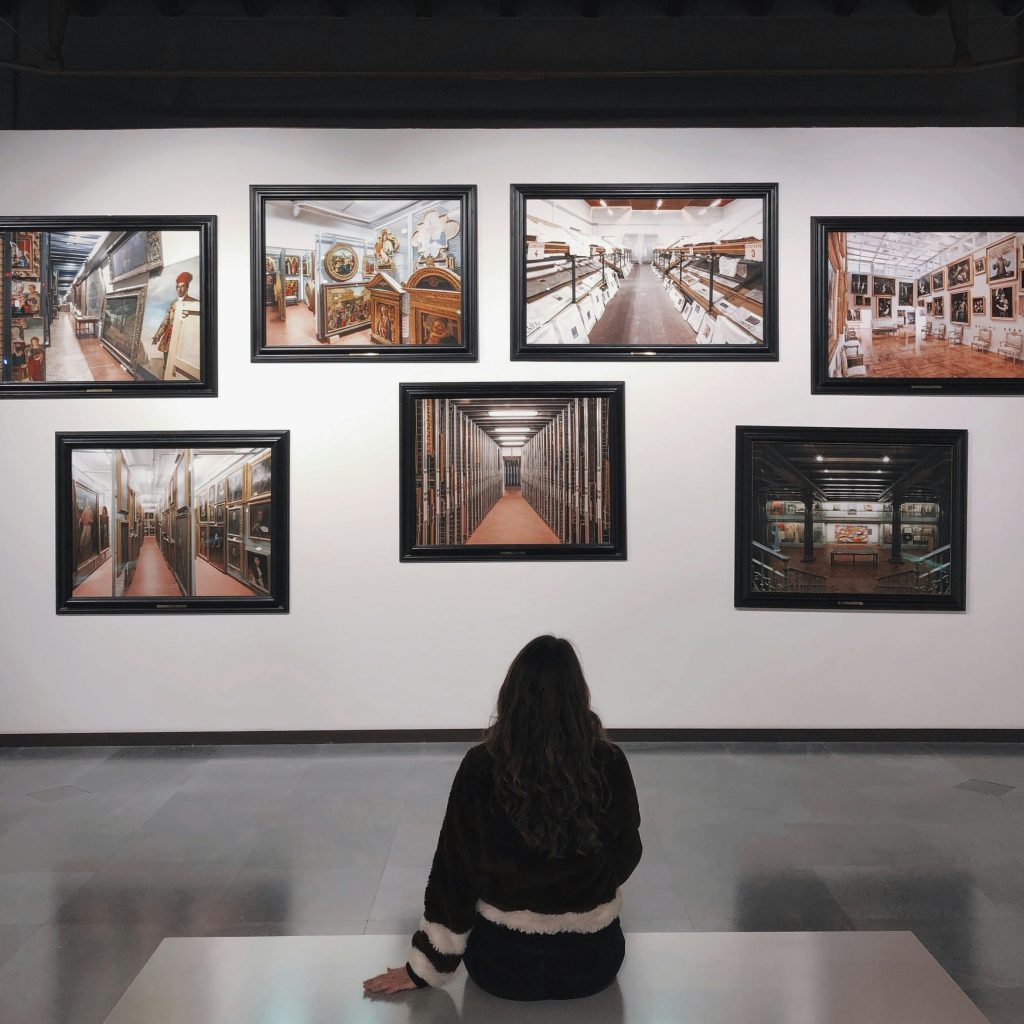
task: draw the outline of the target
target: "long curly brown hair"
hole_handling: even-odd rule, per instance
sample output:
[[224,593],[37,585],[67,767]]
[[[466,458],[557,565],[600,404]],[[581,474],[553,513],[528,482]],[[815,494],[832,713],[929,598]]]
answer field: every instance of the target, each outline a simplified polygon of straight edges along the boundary
[[513,660],[498,695],[495,717],[484,735],[483,743],[494,759],[494,800],[505,811],[528,847],[555,859],[571,852],[586,854],[600,848],[597,818],[610,800],[598,760],[608,741],[600,719],[590,706],[591,696],[575,651],[569,641],[546,634],[529,642]]

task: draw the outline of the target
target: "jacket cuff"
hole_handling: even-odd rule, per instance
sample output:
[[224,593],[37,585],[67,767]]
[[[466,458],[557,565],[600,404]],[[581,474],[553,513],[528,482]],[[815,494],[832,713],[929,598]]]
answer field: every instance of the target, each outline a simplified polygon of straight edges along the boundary
[[426,981],[421,978],[413,969],[408,961],[405,966],[408,974],[410,978],[419,989],[429,987]]

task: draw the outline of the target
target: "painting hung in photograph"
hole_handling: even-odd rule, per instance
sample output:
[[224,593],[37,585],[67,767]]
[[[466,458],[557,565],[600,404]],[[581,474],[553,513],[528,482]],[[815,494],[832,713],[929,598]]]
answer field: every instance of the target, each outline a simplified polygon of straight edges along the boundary
[[868,275],[864,274],[853,274],[850,279],[850,290],[852,294],[859,295],[868,295]]
[[592,383],[408,384],[400,385],[400,560],[625,559],[624,384]]
[[0,218],[0,264],[10,283],[10,298],[0,313],[0,397],[107,396],[212,396],[216,394],[215,217]]
[[963,610],[965,606],[967,431],[743,426],[737,428],[735,599],[736,607],[791,608]]
[[872,282],[873,294],[876,296],[891,296],[895,294],[895,279],[891,277],[884,277],[872,275]]
[[516,185],[512,187],[512,358],[517,359],[777,359],[777,185],[769,184],[698,186],[646,185]]
[[252,360],[306,361],[353,360],[474,360],[476,356],[476,239],[474,186],[346,186],[328,187],[254,186],[250,189],[252,234]]
[[[57,435],[57,609],[59,613],[287,611],[288,432],[222,433],[90,433]],[[216,500],[231,480],[248,478],[256,466],[265,481],[266,495],[252,502],[246,497],[227,508]]]
[[987,280],[989,284],[1001,282],[1013,282],[1017,275],[1017,255],[1020,235],[1014,234],[999,241],[986,249]]
[[[1024,236],[1024,218],[998,217],[929,218],[841,217],[813,219],[812,392],[996,394],[1024,392],[1024,360],[1014,353],[1022,324],[1016,300],[1018,267],[1016,261]],[[867,274],[873,282],[890,279],[898,283],[898,306],[885,296],[876,296],[874,308],[850,326],[846,313],[859,297],[852,284]],[[912,319],[902,301],[910,296],[910,281],[916,282],[917,314]],[[1006,283],[990,284],[991,274],[1007,274]]]
[[914,287],[914,283],[910,281],[900,281],[898,284],[898,305],[901,307],[910,307],[914,305],[915,296]]

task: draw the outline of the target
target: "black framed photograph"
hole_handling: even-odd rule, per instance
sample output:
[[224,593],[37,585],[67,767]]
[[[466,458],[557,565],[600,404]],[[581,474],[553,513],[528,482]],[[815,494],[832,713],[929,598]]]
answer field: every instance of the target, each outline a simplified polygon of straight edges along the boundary
[[[56,581],[58,613],[286,612],[288,608],[288,431],[116,433],[57,433],[56,438]],[[224,504],[213,504],[222,483],[255,464],[263,465],[273,484],[268,498],[233,506],[228,511],[226,538]],[[244,523],[260,523],[242,536]]]
[[81,217],[18,217],[0,217],[0,286],[3,292],[0,313],[0,397],[214,397],[217,392],[216,329],[216,216]]
[[626,559],[624,383],[618,382],[475,383],[400,384],[400,557],[401,561],[562,560]]
[[473,361],[477,358],[476,187],[471,185],[392,186],[376,185],[352,186],[253,185],[250,190],[251,248],[252,361]]
[[[821,217],[812,219],[812,334],[811,393],[940,394],[1024,394],[1024,359],[1006,357],[1000,349],[1015,348],[1015,331],[1024,327],[1013,300],[1014,283],[991,286],[992,273],[1008,274],[1024,236],[1024,217]],[[856,333],[846,329],[846,310],[858,298],[853,281],[866,275],[898,282],[902,305],[903,282],[917,281],[916,293],[923,310],[913,321],[879,296],[873,309],[863,314]]]
[[514,360],[626,360],[643,359],[778,360],[778,319],[777,184],[565,185],[528,184],[511,186],[512,248],[511,355]]
[[965,610],[966,596],[967,431],[959,430],[741,426],[737,427],[736,489],[735,605],[746,608],[783,608]]

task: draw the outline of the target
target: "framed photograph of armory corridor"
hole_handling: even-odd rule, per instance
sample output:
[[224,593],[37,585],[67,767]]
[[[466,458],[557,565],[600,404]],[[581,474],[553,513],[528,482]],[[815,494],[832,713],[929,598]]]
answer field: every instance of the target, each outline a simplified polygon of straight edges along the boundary
[[288,609],[288,432],[259,431],[218,433],[69,433],[56,435],[57,609],[59,613],[168,612],[282,612]]
[[0,317],[0,397],[188,397],[216,395],[215,216],[204,217],[24,217],[0,219],[0,282],[3,291]]
[[[1024,394],[1024,315],[1019,297],[1024,290],[1020,266],[1024,236],[1024,217],[854,217],[812,219],[812,393],[942,394]],[[876,297],[874,308],[857,302],[868,279]]]
[[475,186],[273,186],[251,185],[251,237],[252,361],[473,361],[477,351]]
[[785,608],[964,610],[966,598],[967,431],[957,430],[737,426],[735,594],[736,607]]
[[531,383],[400,384],[400,557],[401,561],[625,559],[626,555],[625,493],[624,384],[619,382]]
[[777,288],[777,184],[665,185],[530,185],[512,185],[512,359],[634,360],[638,359],[773,360],[778,359]]

